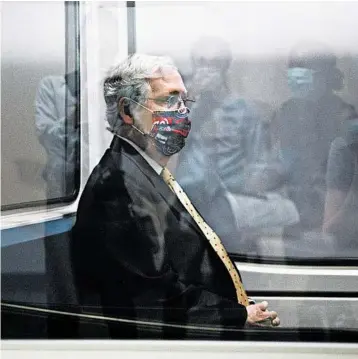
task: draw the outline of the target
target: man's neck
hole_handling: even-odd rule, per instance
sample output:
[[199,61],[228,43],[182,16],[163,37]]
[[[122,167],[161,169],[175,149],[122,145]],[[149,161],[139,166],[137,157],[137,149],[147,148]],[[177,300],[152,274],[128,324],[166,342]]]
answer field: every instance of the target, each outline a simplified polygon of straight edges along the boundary
[[155,145],[154,142],[149,140],[148,146],[147,147],[145,151],[148,155],[160,165],[163,167],[165,167],[170,159],[170,157],[160,154]]
[[135,144],[151,158],[162,167],[166,166],[170,158],[170,157],[162,155],[157,149],[153,140],[148,136],[143,135],[137,130],[132,127],[127,125],[122,125],[119,130],[117,134],[127,139]]

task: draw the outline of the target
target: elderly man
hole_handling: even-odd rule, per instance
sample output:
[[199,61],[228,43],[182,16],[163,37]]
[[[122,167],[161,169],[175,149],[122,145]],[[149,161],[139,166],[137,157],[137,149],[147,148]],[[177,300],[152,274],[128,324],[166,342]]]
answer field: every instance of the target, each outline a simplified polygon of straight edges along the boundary
[[[183,148],[191,126],[188,116],[186,89],[176,67],[169,58],[135,54],[110,70],[104,82],[104,95],[107,106],[107,118],[114,136],[112,143],[92,173],[84,190],[79,204],[76,223],[73,230],[73,255],[79,286],[90,283],[100,294],[104,313],[108,316],[130,319],[149,320],[167,324],[185,324],[225,328],[242,328],[246,323],[253,324],[269,320],[271,326],[280,324],[276,313],[267,309],[267,302],[250,305],[238,273],[228,256],[220,240],[200,216],[166,167],[171,156]],[[111,337],[135,336],[137,331],[124,333],[111,326]]]

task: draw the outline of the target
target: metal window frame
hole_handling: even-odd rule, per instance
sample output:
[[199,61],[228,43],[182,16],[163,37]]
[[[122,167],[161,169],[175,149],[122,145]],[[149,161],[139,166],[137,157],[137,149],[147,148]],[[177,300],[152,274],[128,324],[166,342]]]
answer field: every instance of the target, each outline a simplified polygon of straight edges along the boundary
[[[78,72],[76,79],[76,86],[79,91],[79,97],[81,92],[80,83],[80,68],[76,59],[80,59],[79,43],[80,39],[80,26],[79,1],[64,1],[65,17],[65,72],[67,73],[68,68],[75,68]],[[15,203],[13,204],[1,205],[1,212],[21,209],[36,208],[42,206],[48,206],[68,204],[72,203],[76,200],[80,190],[80,170],[75,179],[75,189],[73,193],[67,196],[57,198],[45,199],[36,201]],[[80,126],[81,110],[81,104],[78,105],[76,111],[76,119],[78,122],[78,126]],[[79,140],[77,151],[79,157],[81,155],[80,150],[81,145]],[[67,40],[71,38],[75,41],[72,42]],[[69,56],[70,51],[74,56]],[[75,61],[75,63],[70,63],[71,61]]]
[[128,48],[128,55],[134,54],[136,51],[136,14],[135,1],[128,1],[126,2],[127,8],[127,20]]

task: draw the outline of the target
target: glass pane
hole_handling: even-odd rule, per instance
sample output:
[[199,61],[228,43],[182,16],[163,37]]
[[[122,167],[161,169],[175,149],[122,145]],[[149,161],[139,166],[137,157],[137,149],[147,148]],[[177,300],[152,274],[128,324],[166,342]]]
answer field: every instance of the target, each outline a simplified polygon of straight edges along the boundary
[[357,3],[341,2],[320,3],[284,2],[203,2],[179,3],[147,2],[137,4],[136,18],[137,52],[172,56],[180,68],[189,93],[197,99],[191,113],[192,129],[186,145],[172,165],[176,178],[206,220],[220,236],[230,253],[279,260],[323,260],[358,258],[358,201],[357,122],[358,34],[352,31],[358,11]]
[[[309,98],[293,96],[292,89],[309,90],[323,74],[310,66],[330,62],[330,70],[347,80],[329,94],[343,107],[342,116],[338,110],[328,112],[347,121],[355,118],[355,82],[349,82],[358,76],[354,49],[355,35],[350,33],[357,10],[356,4],[339,5],[264,3],[168,3],[136,4],[136,40],[138,52],[173,56],[180,68],[191,96],[197,100],[191,110],[193,129],[184,151],[170,163],[170,167],[205,219],[220,236],[232,254],[281,260],[326,259],[350,258],[355,256],[354,248],[342,246],[339,236],[322,230],[323,224],[307,227],[302,219],[306,214],[290,191],[294,168],[287,166],[287,150],[284,143],[292,128],[297,137],[316,147],[302,161],[307,160],[307,180],[316,173],[313,169],[325,154],[323,181],[318,181],[318,194],[324,193],[319,213],[324,218],[328,183],[336,183],[338,176],[331,175],[339,166],[330,164],[337,155],[331,154],[341,141],[329,119],[312,128],[305,124],[303,115],[313,115],[313,120],[321,119],[320,111],[307,111],[307,103],[317,105],[311,92]],[[27,317],[20,309],[6,305],[7,335],[26,318],[32,324],[19,335],[34,335],[38,327],[44,337],[143,339],[204,339],[317,341],[354,341],[358,326],[355,316],[358,304],[355,293],[356,275],[334,275],[327,279],[324,272],[302,276],[299,271],[293,281],[289,267],[274,267],[276,276],[257,265],[252,270],[258,274],[254,282],[240,268],[246,290],[258,300],[269,300],[270,309],[277,310],[281,319],[281,328],[243,328],[245,309],[238,306],[235,289],[228,273],[189,215],[181,208],[178,200],[158,177],[153,177],[162,192],[141,186],[142,172],[122,184],[117,158],[108,151],[101,166],[96,167],[77,215],[75,231],[70,232],[72,223],[58,223],[71,218],[28,226],[28,233],[46,233],[26,243],[14,244],[3,249],[2,301],[24,303]],[[98,29],[91,27],[90,35],[100,34],[85,48],[92,56],[87,58],[100,66],[92,66],[95,72],[111,63],[122,39],[118,17],[123,11],[123,5],[102,3],[92,14]],[[288,57],[302,36],[325,42],[334,49],[337,59],[333,66],[325,47],[308,65],[301,61],[288,68]],[[281,114],[291,100],[301,106],[298,118],[282,123]],[[4,233],[10,238],[24,234],[21,229]],[[325,115],[334,101],[324,100],[322,104]],[[31,315],[34,309],[48,309],[39,316]],[[136,152],[127,144],[128,159]],[[217,39],[201,40],[202,36],[216,36]],[[314,292],[318,281],[321,286],[318,294]],[[296,128],[297,123],[302,124],[301,135]],[[282,135],[280,131],[288,124],[288,131]],[[287,292],[301,292],[292,298]],[[298,140],[301,150],[308,150]],[[103,98],[98,98],[104,111]],[[310,137],[316,131],[315,141]],[[107,164],[114,165],[107,171]]]
[[[66,32],[66,23],[65,2],[7,2],[2,5],[1,91],[2,95],[1,107],[2,161],[2,208],[6,209],[42,203],[73,199],[78,186],[79,156],[79,75],[76,69],[78,57],[74,24]],[[71,33],[73,38],[69,38]]]

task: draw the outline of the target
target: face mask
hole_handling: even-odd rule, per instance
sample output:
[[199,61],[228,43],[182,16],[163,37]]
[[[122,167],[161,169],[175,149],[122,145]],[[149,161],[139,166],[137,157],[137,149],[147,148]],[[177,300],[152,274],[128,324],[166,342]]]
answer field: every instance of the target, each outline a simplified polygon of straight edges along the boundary
[[174,155],[174,154],[179,152],[185,145],[185,140],[189,133],[191,128],[191,122],[187,117],[189,110],[185,108],[185,112],[181,114],[178,110],[172,111],[157,111],[153,112],[153,124],[149,136],[153,138],[157,148],[163,155],[168,156]]
[[131,100],[152,113],[152,117],[153,121],[151,131],[147,134],[143,132],[134,125],[132,127],[144,135],[153,139],[157,149],[165,156],[171,156],[180,151],[185,145],[185,140],[189,133],[191,128],[191,122],[188,117],[190,110],[186,107],[177,110],[157,111],[152,111],[146,107],[128,98],[126,99]]
[[295,67],[297,68],[290,68],[287,73],[288,77],[288,85],[294,97],[303,98],[310,96],[312,93],[314,88],[313,85],[313,78],[314,70],[309,69],[305,68],[301,68]]

